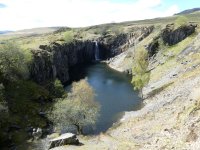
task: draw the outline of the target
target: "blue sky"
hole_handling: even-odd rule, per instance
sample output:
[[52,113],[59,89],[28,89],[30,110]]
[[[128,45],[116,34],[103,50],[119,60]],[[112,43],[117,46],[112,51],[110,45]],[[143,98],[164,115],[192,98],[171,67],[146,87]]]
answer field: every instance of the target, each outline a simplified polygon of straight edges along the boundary
[[[168,7],[172,5],[177,5],[179,7],[180,11],[187,9],[193,8],[200,7],[200,0],[162,0],[162,4],[158,7],[165,9],[164,8]],[[138,0],[110,0],[111,2],[122,3],[130,3]]]
[[157,17],[161,17],[170,16],[174,14],[183,10],[192,8],[196,7],[200,7],[200,0],[0,0],[0,17],[1,21],[0,26],[0,30],[18,30],[30,28],[40,27],[59,26],[80,27],[98,24],[114,22],[118,22],[134,20],[148,19]]
[[0,3],[0,8],[4,8],[7,7],[5,4]]
[[200,1],[198,0],[164,0],[163,3],[163,5],[167,6],[165,7],[172,5],[177,5],[179,7],[180,11],[182,11],[188,9],[200,7]]

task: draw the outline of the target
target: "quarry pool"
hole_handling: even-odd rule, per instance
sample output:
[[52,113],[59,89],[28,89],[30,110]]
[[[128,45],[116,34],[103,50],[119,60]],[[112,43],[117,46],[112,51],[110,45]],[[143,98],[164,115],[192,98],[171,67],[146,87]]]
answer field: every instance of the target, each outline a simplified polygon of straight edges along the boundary
[[[137,110],[141,108],[142,102],[141,100],[138,96],[138,92],[134,91],[132,86],[130,82],[131,82],[131,77],[123,73],[118,72],[108,67],[106,64],[102,63],[98,63],[91,65],[87,66],[77,67],[73,69],[72,70],[70,74],[71,78],[75,81],[77,81],[82,78],[87,78],[90,85],[94,88],[96,95],[96,99],[100,104],[101,106],[100,117],[99,117],[95,127],[91,128],[92,127],[87,127],[83,130],[85,134],[97,134],[101,132],[104,132],[109,128],[122,117],[124,111],[130,111]],[[69,90],[71,86],[67,86],[66,89]]]

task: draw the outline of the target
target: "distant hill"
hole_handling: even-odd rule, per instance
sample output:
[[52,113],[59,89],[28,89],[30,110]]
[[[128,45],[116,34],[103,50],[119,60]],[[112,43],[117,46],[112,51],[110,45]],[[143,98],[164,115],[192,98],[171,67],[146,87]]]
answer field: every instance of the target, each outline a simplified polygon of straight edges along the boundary
[[7,31],[0,31],[0,34],[9,35],[31,35],[40,34],[51,33],[55,31],[56,31],[62,27],[42,27],[40,28],[27,29],[16,31],[12,31],[14,32],[9,31],[5,32]]
[[6,34],[11,32],[13,31],[0,31],[0,34]]
[[191,9],[188,9],[174,15],[179,15],[190,14],[195,12],[200,11],[200,8],[195,8]]

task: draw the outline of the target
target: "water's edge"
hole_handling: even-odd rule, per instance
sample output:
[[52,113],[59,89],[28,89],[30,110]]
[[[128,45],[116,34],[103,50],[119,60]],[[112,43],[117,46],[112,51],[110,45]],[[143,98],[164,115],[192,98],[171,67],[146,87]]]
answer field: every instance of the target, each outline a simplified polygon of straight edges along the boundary
[[[98,134],[102,132],[105,132],[115,124],[119,124],[118,123],[127,111],[134,111],[138,110],[142,108],[142,103],[141,98],[137,95],[139,95],[138,92],[134,91],[131,82],[131,76],[124,73],[122,73],[116,70],[109,67],[107,63],[101,62],[99,63],[94,64],[87,66],[82,66],[78,68],[77,67],[70,73],[73,74],[74,81],[79,81],[80,79],[87,78],[90,85],[93,87],[97,94],[97,99],[100,103],[102,105],[101,116],[98,121],[97,124],[96,128],[92,131],[88,129],[84,132],[87,134]],[[69,86],[66,86],[67,90],[69,90]],[[107,120],[106,117],[110,117]]]

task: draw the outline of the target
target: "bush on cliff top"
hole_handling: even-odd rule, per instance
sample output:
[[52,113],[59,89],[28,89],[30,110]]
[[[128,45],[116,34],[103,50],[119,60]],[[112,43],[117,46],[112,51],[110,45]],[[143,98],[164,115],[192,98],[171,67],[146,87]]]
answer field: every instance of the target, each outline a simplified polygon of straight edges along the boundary
[[63,36],[65,42],[69,43],[73,41],[74,39],[74,33],[71,29],[70,31],[66,31],[64,34],[64,38]]
[[26,57],[22,50],[19,47],[19,46],[14,43],[7,43],[5,44],[1,44],[0,47],[0,75],[1,75],[0,79],[3,80],[14,80],[20,78],[24,78],[28,76],[28,71]]

